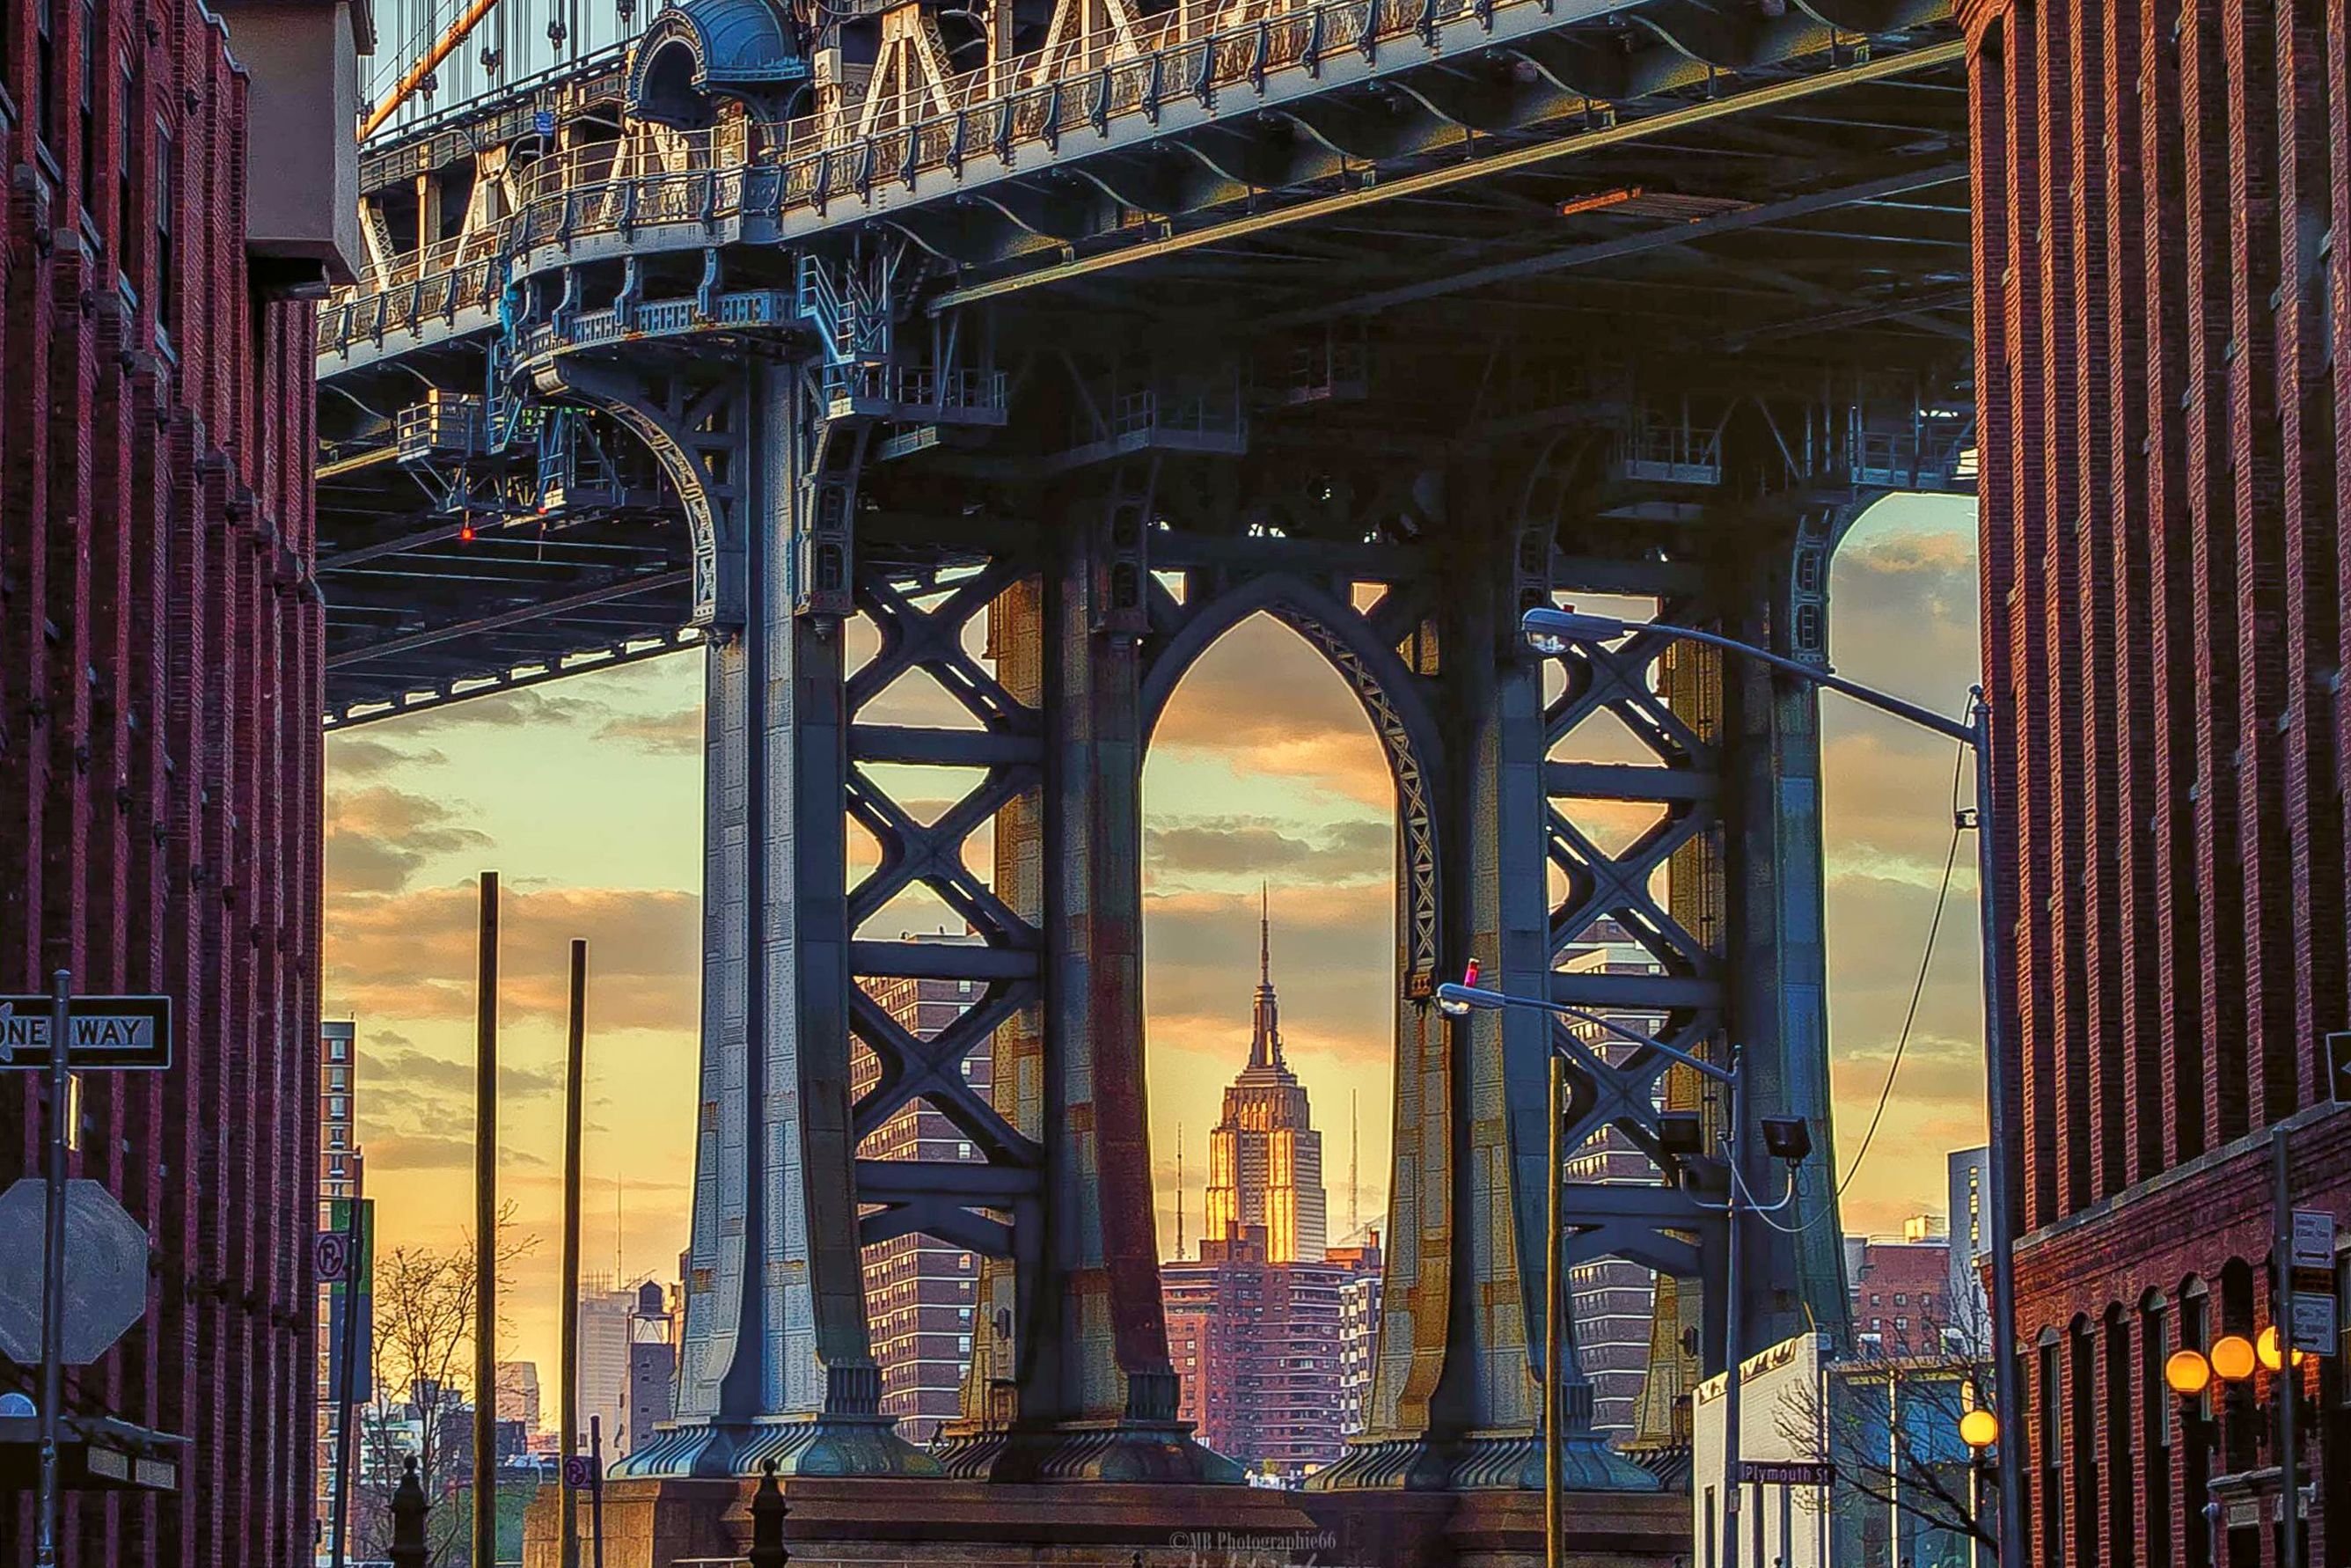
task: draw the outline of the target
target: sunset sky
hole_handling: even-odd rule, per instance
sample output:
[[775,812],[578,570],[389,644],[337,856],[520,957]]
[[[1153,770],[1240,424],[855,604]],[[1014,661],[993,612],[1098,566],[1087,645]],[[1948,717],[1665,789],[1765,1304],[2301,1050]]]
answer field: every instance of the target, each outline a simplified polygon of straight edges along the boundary
[[[329,737],[326,1016],[357,1019],[361,1065],[357,1108],[381,1246],[455,1244],[470,1211],[475,873],[495,867],[505,880],[501,1190],[539,1243],[509,1277],[510,1358],[554,1368],[564,988],[569,938],[590,941],[585,1270],[672,1281],[686,1236],[696,1070],[702,747],[700,658],[686,654],[359,728]],[[1377,1223],[1386,1196],[1393,1009],[1393,791],[1369,723],[1339,677],[1287,629],[1260,617],[1230,632],[1186,677],[1157,734],[1145,772],[1146,1039],[1163,1250],[1174,1249],[1177,1124],[1183,1128],[1187,1239],[1196,1247],[1207,1130],[1248,1046],[1259,881],[1272,883],[1273,956],[1288,1056],[1309,1090],[1322,1140],[1334,1239],[1349,1214],[1350,1094],[1360,1103],[1360,1211]],[[1833,1047],[1837,1155],[1847,1179],[1902,1026],[1949,845],[1952,747],[1833,698],[1825,704]],[[1977,666],[1973,504],[1960,499],[1904,498],[1881,505],[1855,529],[1834,571],[1833,649],[1841,671],[1956,714]],[[1943,1153],[1981,1140],[1982,1078],[1970,848],[1965,844],[1924,1002],[1886,1114],[1844,1204],[1848,1230],[1888,1232],[1907,1214],[1943,1208]],[[945,801],[964,781],[943,770],[896,769],[885,782],[904,801]],[[921,896],[886,908],[871,930],[931,929],[946,916]],[[911,680],[882,696],[902,718],[936,714],[944,698]]]

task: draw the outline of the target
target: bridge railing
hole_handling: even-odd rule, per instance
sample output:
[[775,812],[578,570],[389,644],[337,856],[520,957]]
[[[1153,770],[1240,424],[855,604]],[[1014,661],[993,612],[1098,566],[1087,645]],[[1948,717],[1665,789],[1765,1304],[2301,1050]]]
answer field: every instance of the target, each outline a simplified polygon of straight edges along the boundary
[[[1109,28],[954,78],[948,97],[964,106],[828,144],[828,124],[820,116],[755,125],[736,119],[706,131],[581,147],[541,160],[526,179],[527,198],[514,215],[467,238],[441,242],[400,260],[377,293],[354,293],[320,312],[318,346],[322,354],[496,304],[488,291],[496,256],[605,233],[802,212],[984,154],[1041,144],[1057,150],[1061,138],[1217,91],[1346,51],[1375,52],[1380,44],[1427,32],[1445,21],[1548,0],[1326,0],[1291,5],[1187,37],[1185,29],[1214,18],[1181,5],[1134,29]],[[615,173],[621,162],[650,154],[679,166]]]

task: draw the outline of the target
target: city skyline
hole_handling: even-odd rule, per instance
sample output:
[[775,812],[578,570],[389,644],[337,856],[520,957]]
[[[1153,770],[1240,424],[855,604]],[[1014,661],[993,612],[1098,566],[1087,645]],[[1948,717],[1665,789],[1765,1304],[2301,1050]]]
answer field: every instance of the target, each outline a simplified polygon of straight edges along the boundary
[[[690,655],[329,736],[325,1011],[356,1020],[365,1091],[357,1108],[382,1247],[455,1244],[470,1185],[475,870],[499,868],[504,884],[501,1193],[544,1243],[512,1267],[507,1356],[554,1364],[565,946],[576,935],[590,940],[584,1255],[627,1278],[672,1279],[686,1239],[700,948],[701,669]],[[1394,790],[1368,724],[1345,685],[1289,630],[1260,616],[1236,628],[1207,653],[1174,695],[1145,764],[1144,836],[1147,1083],[1161,1254],[1174,1255],[1176,1125],[1187,1128],[1188,1239],[1200,1237],[1207,1141],[1223,1084],[1246,1051],[1260,883],[1269,880],[1280,943],[1286,1055],[1315,1102],[1331,1108],[1357,1100],[1363,1220],[1382,1224],[1391,1172]],[[1833,1062],[1840,1160],[1849,1160],[1866,1124],[1907,1002],[1948,839],[1948,749],[1832,698],[1825,702]],[[1974,653],[1973,506],[1964,500],[1898,497],[1856,528],[1833,578],[1838,664],[1939,706],[1957,708]],[[1981,1141],[1977,981],[1963,864],[1906,1062],[1869,1158],[1879,1178],[1848,1194],[1844,1228],[1884,1231],[1943,1198],[1943,1151]],[[880,914],[893,934],[951,925],[935,902],[902,896]],[[940,697],[909,679],[881,699],[915,713]],[[890,787],[918,798],[921,770],[898,768]],[[614,1175],[626,1187],[615,1248]]]

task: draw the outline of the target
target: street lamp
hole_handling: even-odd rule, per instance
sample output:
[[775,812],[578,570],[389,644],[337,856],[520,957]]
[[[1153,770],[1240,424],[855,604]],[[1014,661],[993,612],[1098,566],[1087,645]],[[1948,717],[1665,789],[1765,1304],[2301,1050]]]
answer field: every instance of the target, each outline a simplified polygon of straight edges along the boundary
[[[2275,1324],[2262,1330],[2255,1343],[2256,1356],[2261,1367],[2273,1374],[2283,1369],[2280,1353],[2280,1332]],[[2308,1353],[2296,1347],[2290,1353],[2293,1367],[2299,1369],[2306,1360]]]
[[[1991,707],[1981,686],[1973,689],[1969,720],[1964,723],[1822,669],[1718,632],[1652,622],[1635,623],[1567,608],[1537,607],[1525,612],[1520,624],[1531,646],[1548,655],[1562,654],[1574,646],[1607,642],[1636,632],[1716,647],[1820,688],[1834,691],[1922,728],[1969,746],[1975,752],[1977,844],[1988,1103],[1990,1244],[1992,1281],[1994,1403],[2002,1421],[2021,1409],[2014,1350],[2013,1218],[2008,1197],[2010,1134],[2003,1041],[1994,836]],[[2001,1543],[2025,1542],[2020,1465],[2014,1454],[2002,1453],[1998,1463],[1999,1538]]]
[[[1734,1045],[1729,1067],[1717,1065],[1586,1009],[1544,998],[1517,997],[1478,986],[1479,969],[1473,959],[1462,983],[1440,984],[1435,996],[1441,1011],[1458,1018],[1473,1010],[1529,1009],[1583,1021],[1696,1071],[1725,1087],[1729,1180],[1724,1202],[1692,1199],[1696,1207],[1726,1217],[1724,1496],[1731,1528],[1725,1531],[1725,1568],[1736,1568],[1740,1401],[1740,1218],[1746,1214],[1768,1216],[1787,1208],[1796,1196],[1795,1168],[1811,1152],[1809,1128],[1801,1117],[1761,1118],[1767,1150],[1790,1166],[1786,1191],[1771,1204],[1756,1203],[1743,1178],[1740,1059]],[[1561,1130],[1564,1105],[1564,1069],[1571,1059],[1595,1073],[1607,1068],[1571,1037],[1566,1042],[1554,1041],[1550,1055],[1548,1215],[1546,1286],[1545,1459],[1546,1558],[1549,1568],[1559,1568],[1562,1545],[1560,1360],[1563,1353],[1564,1286]],[[1695,1118],[1661,1117],[1660,1149],[1670,1154],[1696,1154],[1702,1146]]]
[[[1998,1442],[2001,1427],[2000,1420],[1991,1410],[1980,1406],[1965,1411],[1959,1423],[1959,1435],[1970,1452],[1970,1471],[1969,1506],[1970,1527],[1980,1532],[1981,1477],[1991,1452]],[[1975,1560],[1971,1546],[1970,1561]]]

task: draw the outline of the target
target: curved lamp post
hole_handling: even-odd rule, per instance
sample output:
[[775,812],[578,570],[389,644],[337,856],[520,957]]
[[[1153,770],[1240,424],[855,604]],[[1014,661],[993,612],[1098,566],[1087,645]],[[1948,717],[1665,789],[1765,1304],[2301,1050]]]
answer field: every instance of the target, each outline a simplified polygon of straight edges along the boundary
[[[1526,612],[1520,623],[1531,646],[1549,655],[1638,632],[1715,647],[1816,687],[1834,691],[1917,727],[1971,747],[1975,755],[1977,843],[1990,1154],[1988,1158],[1994,1403],[2001,1423],[2012,1419],[2020,1408],[2014,1346],[2013,1220],[2008,1192],[2011,1140],[2003,1038],[1994,835],[1991,710],[1982,687],[1973,688],[1969,719],[1964,723],[1834,674],[1718,632],[1654,622],[1636,622],[1567,609],[1539,607]],[[1993,1432],[1998,1492],[1998,1539],[2003,1544],[2026,1541],[2020,1479],[2022,1469],[2003,1432]]]
[[[1477,986],[1478,967],[1473,960],[1463,984],[1440,984],[1435,996],[1441,1011],[1458,1017],[1472,1011],[1518,1008],[1587,1022],[1628,1042],[1649,1049],[1725,1086],[1729,1180],[1723,1203],[1692,1198],[1697,1207],[1726,1216],[1724,1492],[1734,1528],[1726,1531],[1725,1568],[1736,1568],[1740,1402],[1741,1321],[1740,1290],[1742,1215],[1771,1215],[1786,1208],[1796,1197],[1795,1169],[1812,1150],[1808,1126],[1802,1117],[1766,1117],[1758,1120],[1767,1151],[1789,1165],[1787,1190],[1773,1203],[1761,1204],[1746,1189],[1743,1174],[1740,1057],[1735,1045],[1725,1068],[1627,1028],[1599,1013],[1549,999],[1514,996]],[[1547,1563],[1558,1568],[1562,1548],[1561,1401],[1564,1307],[1562,1150],[1564,1068],[1571,1058],[1592,1068],[1588,1055],[1554,1041],[1550,1051],[1549,1154],[1546,1293],[1546,1366],[1543,1393]],[[1687,1143],[1660,1138],[1670,1153],[1698,1153],[1694,1115]]]

